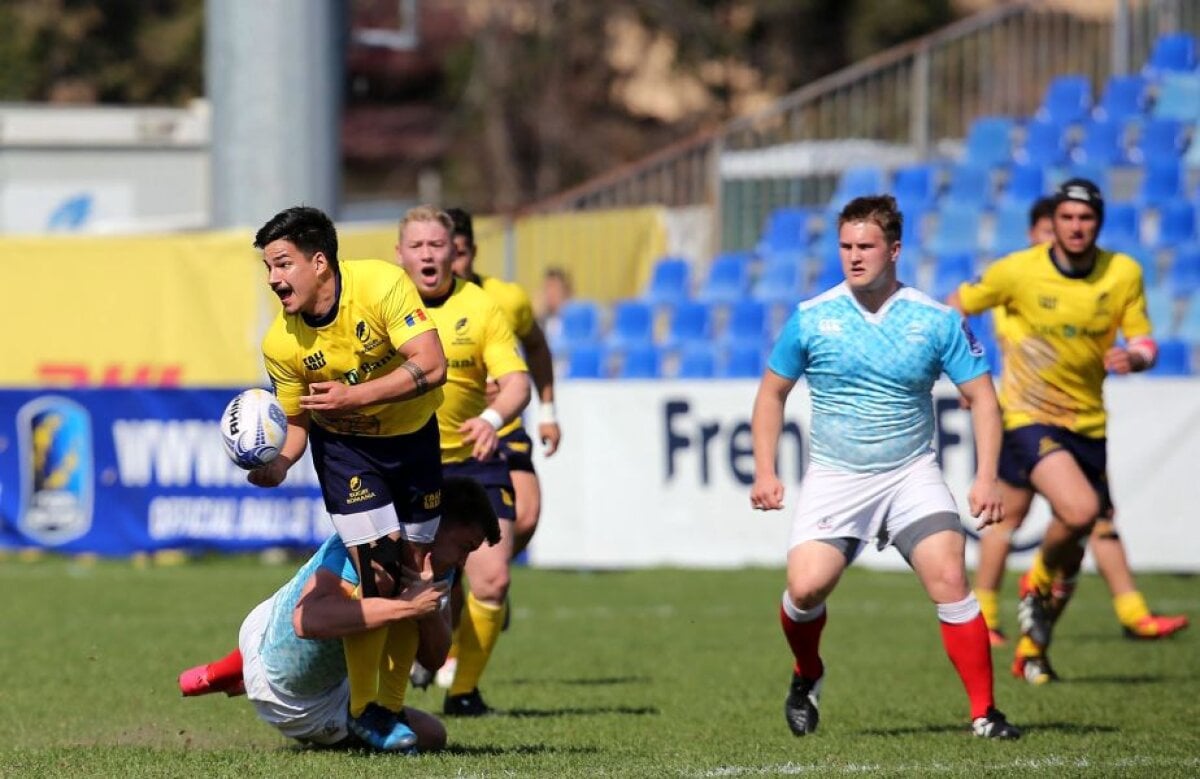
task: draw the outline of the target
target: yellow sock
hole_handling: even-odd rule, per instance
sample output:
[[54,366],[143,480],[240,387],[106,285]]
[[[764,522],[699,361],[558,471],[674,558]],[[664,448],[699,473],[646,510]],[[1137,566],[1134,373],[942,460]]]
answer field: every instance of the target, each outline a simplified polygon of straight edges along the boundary
[[1123,626],[1133,627],[1141,620],[1150,615],[1150,611],[1142,594],[1137,591],[1132,591],[1113,597],[1113,607],[1119,621]]
[[367,704],[375,700],[379,690],[379,680],[382,655],[388,632],[387,628],[378,628],[365,632],[346,636],[342,638],[350,690],[350,716],[360,716]]
[[1016,650],[1016,657],[1026,658],[1039,657],[1043,654],[1042,649],[1028,636],[1024,635],[1019,638]]
[[997,592],[995,590],[975,589],[975,595],[979,604],[980,610],[987,626],[991,630],[996,630],[1000,629],[999,609]]
[[506,606],[485,604],[475,598],[473,594],[468,594],[459,629],[458,665],[454,681],[449,690],[450,695],[466,694],[476,688],[501,632]]
[[383,649],[383,661],[380,666],[378,703],[389,710],[397,713],[403,710],[409,679],[409,672],[416,657],[419,641],[419,630],[414,621],[405,620],[391,625],[387,629],[387,636]]
[[1046,567],[1043,561],[1040,549],[1034,555],[1029,572],[1029,585],[1041,594],[1049,594],[1054,578],[1053,572]]

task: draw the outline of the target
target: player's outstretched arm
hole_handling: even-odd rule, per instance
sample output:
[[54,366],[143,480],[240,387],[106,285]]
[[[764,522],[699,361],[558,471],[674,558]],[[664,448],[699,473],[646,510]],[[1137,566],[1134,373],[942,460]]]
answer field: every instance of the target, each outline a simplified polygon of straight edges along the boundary
[[336,638],[373,629],[402,619],[419,618],[438,610],[441,598],[448,591],[443,583],[423,582],[410,584],[398,595],[392,598],[374,597],[356,599],[347,591],[345,582],[329,570],[320,569],[308,580],[293,612],[293,626],[297,636],[312,639]]
[[309,394],[301,397],[299,402],[303,409],[332,416],[379,403],[406,400],[423,394],[443,384],[446,379],[446,359],[436,331],[426,331],[410,339],[399,347],[396,359],[403,360],[399,368],[384,376],[351,386],[338,381],[317,382],[309,385]]
[[786,398],[795,384],[794,380],[784,378],[767,368],[760,382],[754,405],[751,424],[753,453],[755,465],[755,477],[750,496],[752,508],[764,510],[777,510],[783,507],[783,486],[778,478],[776,468],[776,457],[779,437],[782,430]]
[[247,474],[248,481],[256,486],[269,488],[279,486],[285,479],[289,468],[303,455],[307,444],[309,417],[306,412],[287,418],[287,431],[284,445],[275,460],[263,467],[252,470]]
[[546,447],[545,452],[547,456],[553,455],[558,448],[561,438],[561,430],[554,412],[555,393],[554,386],[553,357],[544,333],[540,325],[535,320],[530,330],[521,340],[531,377],[536,390],[539,403],[538,437]]
[[978,529],[1004,520],[1003,505],[998,479],[998,464],[1002,438],[1001,412],[990,373],[984,374],[957,386],[970,407],[976,451],[977,469],[975,479],[968,496],[970,514],[979,520]]
[[480,460],[488,459],[495,453],[498,443],[497,431],[517,417],[529,403],[531,393],[530,389],[529,374],[523,371],[515,371],[499,376],[496,380],[499,389],[493,401],[479,416],[469,419],[460,426],[464,441],[473,445],[473,458]]

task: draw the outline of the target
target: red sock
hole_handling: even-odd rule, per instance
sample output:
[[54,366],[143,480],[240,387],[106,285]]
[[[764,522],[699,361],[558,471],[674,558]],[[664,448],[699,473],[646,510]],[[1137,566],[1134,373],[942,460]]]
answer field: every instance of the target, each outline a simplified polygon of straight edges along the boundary
[[234,649],[231,653],[219,660],[212,662],[206,666],[206,674],[211,688],[223,689],[242,680],[243,674],[243,662],[240,650]]
[[823,611],[817,619],[806,622],[797,622],[791,619],[781,605],[780,610],[781,626],[795,659],[794,670],[799,676],[810,679],[819,679],[824,673],[823,663],[819,655],[819,643],[822,630],[826,622],[827,612]]
[[940,622],[942,638],[947,654],[962,680],[970,702],[972,719],[983,716],[994,705],[993,688],[993,670],[986,624],[981,614],[977,614],[971,621],[959,624]]

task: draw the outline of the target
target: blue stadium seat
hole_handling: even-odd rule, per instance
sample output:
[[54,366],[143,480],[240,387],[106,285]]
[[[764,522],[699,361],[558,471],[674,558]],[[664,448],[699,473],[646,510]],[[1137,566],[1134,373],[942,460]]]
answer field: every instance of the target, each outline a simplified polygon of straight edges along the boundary
[[1037,113],[1037,118],[1055,122],[1061,125],[1079,122],[1086,117],[1090,110],[1092,102],[1091,85],[1088,77],[1080,75],[1067,75],[1054,78],[1048,86],[1041,105]]
[[809,241],[809,223],[812,213],[810,209],[799,207],[782,207],[772,211],[768,217],[764,226],[763,235],[758,247],[760,253],[775,251],[792,251],[804,249]]
[[1158,354],[1155,366],[1148,371],[1151,376],[1188,376],[1192,374],[1191,363],[1191,346],[1183,340],[1170,339],[1158,342]]
[[1159,89],[1152,113],[1155,118],[1175,120],[1190,123],[1200,120],[1200,73],[1170,73],[1165,76]]
[[902,211],[917,210],[925,211],[934,206],[937,194],[937,178],[936,169],[931,165],[912,165],[897,169],[894,174],[892,185],[892,193]]
[[659,348],[651,343],[632,344],[620,352],[620,363],[616,378],[627,379],[653,379],[661,377],[661,354]]
[[720,339],[722,342],[729,343],[737,342],[762,344],[766,336],[767,308],[761,301],[750,299],[744,299],[730,306],[726,325]]
[[1015,123],[1010,117],[990,116],[978,118],[971,126],[966,141],[966,161],[970,164],[988,168],[1008,164],[1012,157],[1011,138]]
[[936,257],[931,294],[937,301],[942,301],[951,293],[957,290],[962,283],[970,280],[975,276],[974,261],[974,252],[940,255]]
[[1147,120],[1142,126],[1137,142],[1131,154],[1133,161],[1149,165],[1161,162],[1179,162],[1183,150],[1182,145],[1183,136],[1181,123],[1173,119],[1156,118]]
[[837,252],[826,256],[820,266],[816,277],[811,284],[805,291],[806,295],[810,297],[823,292],[841,283],[845,278],[841,266],[840,256]]
[[728,348],[725,359],[718,369],[718,375],[723,378],[757,378],[762,375],[764,367],[763,348],[761,344],[744,344],[733,344]]
[[926,215],[930,209],[919,209],[915,207],[902,208],[902,232],[901,239],[905,252],[911,257],[915,259],[923,249],[925,239],[923,227]]
[[717,256],[710,266],[708,275],[697,295],[697,299],[705,302],[717,304],[727,304],[743,298],[749,291],[751,282],[750,271],[752,256],[749,252],[728,252]]
[[947,201],[960,205],[972,205],[980,209],[987,207],[991,201],[992,187],[990,170],[984,167],[968,164],[956,165],[951,170],[949,187],[946,196]]
[[1138,201],[1144,205],[1157,207],[1166,202],[1183,196],[1183,177],[1180,163],[1177,159],[1149,164],[1145,167],[1143,180],[1137,196]]
[[[1194,346],[1200,346],[1200,295],[1193,295],[1186,305],[1181,321],[1175,333],[1181,339]],[[1157,329],[1158,323],[1154,318],[1150,319]],[[1197,372],[1200,372],[1200,365],[1197,365]]]
[[561,347],[569,351],[579,344],[597,343],[601,333],[601,314],[599,306],[594,302],[575,298],[564,304],[560,314],[562,326],[560,340]]
[[994,257],[1000,257],[1027,247],[1029,243],[1029,204],[1005,203],[996,210],[992,243],[990,247],[990,254]]
[[1161,285],[1151,285],[1146,283],[1145,294],[1147,313],[1153,326],[1156,337],[1164,339],[1174,336],[1176,332],[1175,318],[1176,302],[1170,291]]
[[998,200],[1000,206],[1017,206],[1026,210],[1040,197],[1046,193],[1046,179],[1045,170],[1042,165],[1021,163],[1013,165],[1010,169]]
[[1186,244],[1197,240],[1195,208],[1192,203],[1180,198],[1166,201],[1159,206],[1159,226],[1156,247],[1169,247]]
[[884,191],[884,176],[882,170],[877,167],[859,167],[847,169],[843,172],[836,189],[830,201],[830,208],[840,210],[848,201],[861,196],[878,194]]
[[1131,203],[1124,203],[1117,202],[1106,204],[1104,222],[1097,241],[1106,248],[1114,241],[1122,240],[1140,243],[1140,212],[1137,206]]
[[1075,162],[1092,164],[1109,165],[1125,164],[1129,160],[1125,142],[1125,126],[1123,121],[1101,120],[1092,120],[1083,127],[1083,136],[1079,144],[1072,152],[1072,158]]
[[1065,128],[1061,123],[1046,120],[1037,120],[1026,123],[1022,142],[1014,154],[1014,160],[1020,163],[1045,167],[1061,165],[1067,158],[1067,150]]
[[1138,75],[1116,75],[1110,77],[1106,84],[1100,101],[1093,110],[1093,116],[1097,119],[1120,122],[1138,116],[1146,105],[1146,79]]
[[568,355],[568,361],[566,374],[568,379],[597,379],[606,377],[605,365],[607,351],[600,343],[579,343],[572,347]]
[[768,303],[790,302],[800,298],[804,282],[801,265],[795,261],[785,259],[781,261],[770,261],[764,268],[752,291],[752,297],[757,300]]
[[668,331],[664,344],[668,348],[676,349],[686,344],[710,339],[712,334],[712,308],[706,303],[689,299],[676,304],[672,309]]
[[1167,275],[1166,283],[1168,288],[1176,298],[1184,298],[1189,297],[1200,288],[1200,244],[1192,243],[1177,249]]
[[718,362],[718,351],[714,343],[695,343],[685,347],[680,351],[676,377],[683,379],[707,379],[715,376]]
[[689,296],[691,265],[686,259],[678,257],[662,257],[655,263],[649,285],[643,297],[646,302],[657,305],[669,305],[685,299]]
[[1181,32],[1161,36],[1157,39],[1150,55],[1143,69],[1143,75],[1149,78],[1158,78],[1169,72],[1184,72],[1196,69],[1196,42],[1194,37],[1188,33]]
[[617,301],[613,307],[613,317],[609,335],[609,346],[614,347],[626,348],[632,345],[650,343],[653,339],[654,313],[652,305],[644,301],[631,299]]
[[1117,236],[1098,242],[1101,247],[1108,250],[1126,254],[1138,262],[1142,269],[1144,284],[1148,287],[1158,286],[1159,282],[1159,276],[1158,267],[1153,253],[1148,251],[1138,240],[1127,236]]
[[978,251],[981,211],[977,206],[965,205],[956,201],[951,201],[940,210],[936,227],[927,247],[930,252],[936,255],[970,252]]

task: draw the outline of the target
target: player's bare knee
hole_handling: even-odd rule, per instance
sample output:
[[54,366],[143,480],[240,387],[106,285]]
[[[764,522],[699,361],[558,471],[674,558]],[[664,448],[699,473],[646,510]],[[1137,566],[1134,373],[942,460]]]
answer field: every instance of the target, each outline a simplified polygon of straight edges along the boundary
[[792,604],[798,609],[807,611],[825,602],[832,589],[832,585],[813,581],[789,581],[787,587],[788,596]]
[[1073,530],[1081,532],[1090,532],[1100,513],[1099,501],[1093,496],[1080,496],[1071,502],[1056,508],[1055,515],[1059,520]]
[[498,603],[503,601],[507,595],[510,583],[509,571],[505,568],[501,570],[491,571],[483,576],[478,576],[470,582],[471,591],[474,597],[480,601]]

